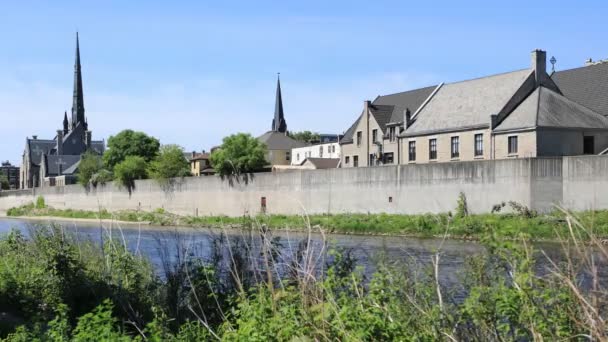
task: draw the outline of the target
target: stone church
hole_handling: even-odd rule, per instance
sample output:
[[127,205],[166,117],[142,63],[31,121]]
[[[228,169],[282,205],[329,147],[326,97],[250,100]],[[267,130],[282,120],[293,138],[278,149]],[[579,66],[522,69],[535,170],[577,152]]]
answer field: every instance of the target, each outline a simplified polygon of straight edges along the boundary
[[76,39],[76,51],[74,71],[73,101],[70,120],[66,111],[64,115],[63,128],[56,131],[56,136],[52,139],[40,139],[35,135],[30,138],[27,138],[22,160],[20,189],[51,186],[60,186],[75,183],[79,164],[83,153],[90,151],[102,155],[105,149],[105,141],[92,141],[92,134],[89,129],[85,112],[78,33]]

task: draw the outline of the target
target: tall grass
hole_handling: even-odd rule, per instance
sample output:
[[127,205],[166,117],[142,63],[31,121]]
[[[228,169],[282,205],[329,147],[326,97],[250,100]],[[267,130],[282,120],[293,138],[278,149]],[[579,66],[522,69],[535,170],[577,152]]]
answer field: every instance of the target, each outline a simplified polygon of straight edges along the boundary
[[[482,239],[487,252],[469,257],[461,272],[462,289],[447,288],[440,280],[443,274],[441,246],[428,265],[419,261],[405,263],[380,257],[374,274],[369,278],[348,251],[336,251],[325,241],[316,244],[312,239],[313,221],[306,218],[307,236],[299,241],[280,242],[264,222],[253,221],[251,230],[236,234],[218,233],[207,244],[177,235],[170,239],[174,245],[159,244],[163,275],[155,275],[148,262],[136,253],[129,253],[118,229],[108,235],[103,249],[77,240],[58,227],[39,229],[28,237],[13,233],[0,242],[0,300],[22,304],[12,314],[15,322],[24,323],[6,340],[134,340],[179,341],[213,340],[242,341],[384,340],[513,341],[606,340],[608,333],[605,317],[608,300],[606,289],[607,275],[601,270],[608,263],[608,250],[581,217],[562,211],[566,229],[553,232],[561,240],[563,252],[559,258],[552,258],[532,246],[524,234],[516,241],[505,241],[490,228]],[[445,238],[452,228],[449,224],[444,227]],[[11,305],[0,306],[6,311]]]

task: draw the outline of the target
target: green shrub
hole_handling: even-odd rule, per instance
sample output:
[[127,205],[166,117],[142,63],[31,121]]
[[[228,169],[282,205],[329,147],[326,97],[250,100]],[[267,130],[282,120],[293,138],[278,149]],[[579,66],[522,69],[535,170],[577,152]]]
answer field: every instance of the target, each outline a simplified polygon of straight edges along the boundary
[[46,208],[45,200],[43,196],[38,196],[35,203],[35,208],[38,209],[42,209]]

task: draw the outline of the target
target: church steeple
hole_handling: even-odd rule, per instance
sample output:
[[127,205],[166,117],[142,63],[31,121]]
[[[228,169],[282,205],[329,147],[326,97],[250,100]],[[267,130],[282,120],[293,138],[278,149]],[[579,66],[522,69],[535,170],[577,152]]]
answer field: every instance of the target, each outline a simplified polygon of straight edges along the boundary
[[64,114],[63,125],[63,129],[64,135],[68,135],[67,134],[69,130],[69,123],[67,115],[67,111],[66,110]]
[[72,128],[76,127],[78,123],[85,124],[85,116],[84,101],[82,79],[80,59],[79,41],[78,32],[76,34],[76,52],[74,70],[74,85],[73,94],[72,117]]
[[280,82],[280,72],[277,78],[277,88],[276,93],[274,118],[272,124],[272,131],[280,132],[285,133],[287,132],[287,125],[284,116],[283,108],[281,91]]

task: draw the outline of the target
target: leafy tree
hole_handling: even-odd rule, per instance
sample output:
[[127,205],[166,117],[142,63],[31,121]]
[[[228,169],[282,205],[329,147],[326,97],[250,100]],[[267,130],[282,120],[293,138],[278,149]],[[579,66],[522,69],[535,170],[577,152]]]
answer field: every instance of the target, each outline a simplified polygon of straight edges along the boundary
[[103,160],[108,169],[111,170],[118,164],[125,160],[127,156],[140,156],[145,162],[149,162],[157,156],[159,150],[160,144],[159,140],[153,137],[151,137],[142,132],[137,132],[130,130],[124,130],[115,136],[111,136],[108,140],[108,149],[104,154]]
[[166,145],[161,147],[159,155],[150,163],[149,172],[150,176],[163,184],[172,178],[186,177],[191,175],[190,166],[188,162],[185,158],[183,148],[177,145]]
[[9,180],[8,179],[6,175],[0,173],[0,190],[9,190],[10,188]]
[[125,159],[114,167],[114,171],[115,179],[119,185],[125,187],[128,191],[130,195],[135,188],[135,180],[141,179],[145,179],[147,176],[147,172],[146,172],[148,164],[144,158],[140,156],[127,156]]
[[251,172],[261,169],[266,163],[265,155],[267,150],[265,145],[250,135],[245,133],[239,133],[224,138],[221,147],[213,152],[210,157],[211,163],[218,174],[222,176],[237,175],[244,173]]
[[88,187],[93,176],[94,175],[103,169],[103,162],[102,158],[98,155],[92,152],[88,151],[82,157],[80,163],[78,167],[78,182],[85,187]]
[[319,133],[306,130],[307,131],[293,132],[289,132],[288,135],[295,140],[304,142],[308,142],[320,140],[320,137]]

